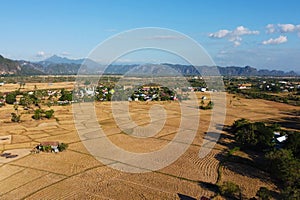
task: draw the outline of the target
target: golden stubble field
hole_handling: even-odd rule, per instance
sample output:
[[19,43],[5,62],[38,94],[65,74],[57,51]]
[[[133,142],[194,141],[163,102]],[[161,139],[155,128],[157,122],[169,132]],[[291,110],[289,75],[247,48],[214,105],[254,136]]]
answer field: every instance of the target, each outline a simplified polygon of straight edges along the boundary
[[[7,105],[0,109],[0,138],[9,138],[0,142],[0,152],[8,152],[19,155],[15,158],[6,158],[0,157],[0,199],[143,199],[179,199],[186,196],[198,199],[202,196],[214,196],[214,191],[204,187],[199,183],[216,183],[218,177],[219,155],[228,148],[226,144],[232,142],[223,138],[204,159],[199,159],[198,154],[210,121],[211,111],[199,110],[200,114],[199,128],[196,137],[185,153],[180,158],[170,165],[157,171],[144,173],[129,173],[110,168],[116,163],[112,160],[105,165],[98,161],[86,150],[77,133],[73,119],[72,106],[53,106],[56,119],[42,120],[32,120],[30,112],[20,109],[22,123],[10,123],[10,114],[13,110],[13,106]],[[180,122],[180,111],[178,102],[131,102],[129,108],[131,117],[137,125],[146,126],[150,121],[148,112],[152,105],[159,104],[165,108],[167,116],[164,126],[159,133],[149,138],[135,138],[124,133],[115,123],[109,102],[96,102],[95,107],[98,120],[107,137],[116,145],[130,152],[143,153],[159,150],[171,141],[177,133]],[[243,118],[258,121],[279,121],[285,119],[291,113],[300,109],[289,105],[262,100],[254,100],[238,98],[227,94],[227,104],[225,125],[231,125],[236,119]],[[243,193],[249,198],[254,196],[259,187],[264,186],[276,191],[275,185],[269,180],[267,175],[251,167],[240,164],[233,167],[223,167],[222,181],[233,181],[243,189]],[[37,144],[43,141],[57,141],[69,144],[68,150],[60,153],[48,153],[30,154],[30,150]],[[204,95],[209,98],[209,93],[197,93],[199,100]]]

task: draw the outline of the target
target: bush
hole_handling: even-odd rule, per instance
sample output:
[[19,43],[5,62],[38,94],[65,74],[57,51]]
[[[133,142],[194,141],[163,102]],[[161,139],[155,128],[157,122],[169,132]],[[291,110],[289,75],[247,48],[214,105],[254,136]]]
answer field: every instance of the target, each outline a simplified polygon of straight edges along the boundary
[[50,145],[47,145],[42,147],[42,151],[47,152],[51,152],[52,148]]
[[16,113],[11,113],[11,121],[14,122],[20,122],[20,119],[21,115],[17,115]]
[[209,102],[205,107],[204,104],[203,105],[201,101],[201,105],[202,104],[199,108],[203,110],[208,110],[213,109],[214,103],[211,101],[209,101]]
[[37,109],[34,111],[34,115],[32,117],[33,119],[38,120],[42,118],[42,116],[43,110],[41,109]]
[[256,196],[260,197],[261,200],[269,200],[271,197],[270,191],[265,187],[259,187],[261,188],[257,191]]
[[68,144],[62,143],[60,143],[58,147],[58,148],[59,151],[63,151],[67,149],[68,148]]
[[10,104],[14,104],[16,101],[16,94],[14,93],[10,93],[8,94],[7,94],[5,99],[6,103]]
[[228,181],[224,182],[221,186],[220,184],[219,188],[221,195],[229,197],[234,197],[239,196],[240,192],[240,190],[239,186],[232,182]]
[[48,119],[52,118],[53,114],[54,114],[54,110],[53,109],[45,111],[45,117]]
[[53,117],[54,111],[53,109],[45,111],[41,109],[37,109],[34,111],[34,115],[32,117],[33,119],[38,120],[44,118],[45,118],[49,119]]
[[235,135],[235,139],[242,148],[251,148],[254,150],[258,151],[262,151],[271,147],[274,145],[273,138],[273,131],[272,127],[269,127],[264,124],[265,123],[259,122],[252,123],[244,119],[236,120],[233,124],[231,130]]
[[283,198],[281,199],[300,199],[300,186],[299,182],[300,178],[300,160],[294,157],[291,150],[283,149],[279,149],[281,150],[277,150],[269,152],[266,156],[267,157],[269,166],[267,168],[274,177],[281,182],[282,182],[282,192]]
[[72,92],[67,91],[63,89],[61,91],[61,98],[60,96],[59,101],[72,101],[73,97],[73,96]]

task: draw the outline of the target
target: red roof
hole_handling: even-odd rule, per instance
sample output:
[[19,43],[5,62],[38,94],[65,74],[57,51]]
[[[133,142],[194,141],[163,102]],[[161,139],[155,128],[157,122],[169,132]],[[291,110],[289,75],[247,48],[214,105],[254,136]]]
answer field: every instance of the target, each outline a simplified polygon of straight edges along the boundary
[[44,142],[41,142],[40,145],[43,146],[58,146],[59,144],[59,142],[55,141],[48,141]]

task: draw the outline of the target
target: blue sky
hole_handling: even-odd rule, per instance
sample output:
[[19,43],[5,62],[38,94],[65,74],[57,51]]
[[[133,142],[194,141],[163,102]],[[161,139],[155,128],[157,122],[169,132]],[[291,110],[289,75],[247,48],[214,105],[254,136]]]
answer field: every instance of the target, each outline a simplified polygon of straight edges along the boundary
[[267,0],[261,1],[257,0],[247,1],[238,0],[222,1],[209,1],[191,0],[187,1],[165,0],[144,0],[134,1],[117,0],[113,1],[103,0],[78,1],[74,0],[25,0],[7,0],[1,1],[0,24],[0,54],[13,59],[23,59],[35,61],[44,59],[54,54],[71,58],[80,58],[88,56],[91,50],[107,38],[120,32],[135,28],[148,27],[159,27],[173,29],[189,36],[203,46],[217,64],[223,66],[235,65],[242,66],[248,65],[262,69],[279,69],[287,71],[292,70],[299,71],[300,61],[300,1],[275,1]]

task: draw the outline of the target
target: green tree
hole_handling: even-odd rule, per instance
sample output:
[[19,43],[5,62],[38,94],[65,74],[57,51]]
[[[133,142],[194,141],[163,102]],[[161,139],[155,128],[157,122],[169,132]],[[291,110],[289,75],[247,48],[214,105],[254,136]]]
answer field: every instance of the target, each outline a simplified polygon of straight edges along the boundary
[[34,111],[34,115],[32,117],[33,119],[38,120],[42,118],[43,110],[41,109],[37,109]]
[[254,130],[256,138],[257,138],[257,144],[256,146],[263,149],[266,149],[273,146],[272,140],[274,135],[273,132],[272,128],[271,128],[267,126],[262,122],[255,122],[253,125]]
[[23,107],[29,108],[34,102],[32,98],[28,95],[24,95],[20,100],[20,105],[25,106]]
[[60,96],[59,101],[72,101],[73,97],[73,95],[71,91],[67,91],[64,89],[62,89],[61,92],[61,98]]
[[45,117],[48,119],[52,118],[54,113],[54,110],[52,109],[50,110],[48,110],[43,113],[45,113]]
[[213,109],[214,103],[211,101],[210,100],[207,106],[206,105],[207,109]]
[[300,133],[298,132],[290,132],[292,133],[288,133],[288,136],[284,146],[286,147],[284,148],[291,150],[293,154],[296,158],[300,159]]
[[91,81],[87,80],[85,80],[84,85],[86,85],[86,86],[91,84]]
[[68,144],[64,143],[60,143],[58,147],[59,152],[60,151],[63,151],[67,149],[68,148]]
[[240,128],[247,124],[251,124],[250,123],[247,119],[242,118],[240,119],[235,121],[231,127],[231,131],[234,132],[235,132]]
[[52,148],[50,145],[46,145],[42,147],[42,151],[47,152],[51,152]]
[[240,194],[241,190],[240,190],[239,186],[232,182],[228,181],[224,182],[221,186],[220,184],[219,188],[221,195],[228,197],[234,198],[235,197],[240,196]]
[[294,157],[291,150],[283,149],[278,150],[272,151],[266,154],[266,158],[268,159],[268,164],[270,165],[266,168],[269,169],[271,174],[281,182],[282,182],[283,187],[282,192],[283,199],[300,199],[300,161]]
[[20,122],[20,118],[22,116],[15,113],[11,113],[11,121],[14,122]]
[[7,94],[5,99],[6,103],[10,104],[14,104],[16,101],[16,93],[11,93]]
[[257,196],[262,200],[268,200],[272,197],[271,196],[270,190],[269,190],[265,187],[260,187],[256,194],[256,196]]
[[273,139],[273,129],[265,125],[264,123],[260,122],[251,123],[245,119],[242,119],[235,121],[233,125],[231,131],[234,132],[236,141],[242,146],[240,147],[249,147],[253,148],[257,150],[264,150],[269,148],[273,146],[274,145],[272,141]]

